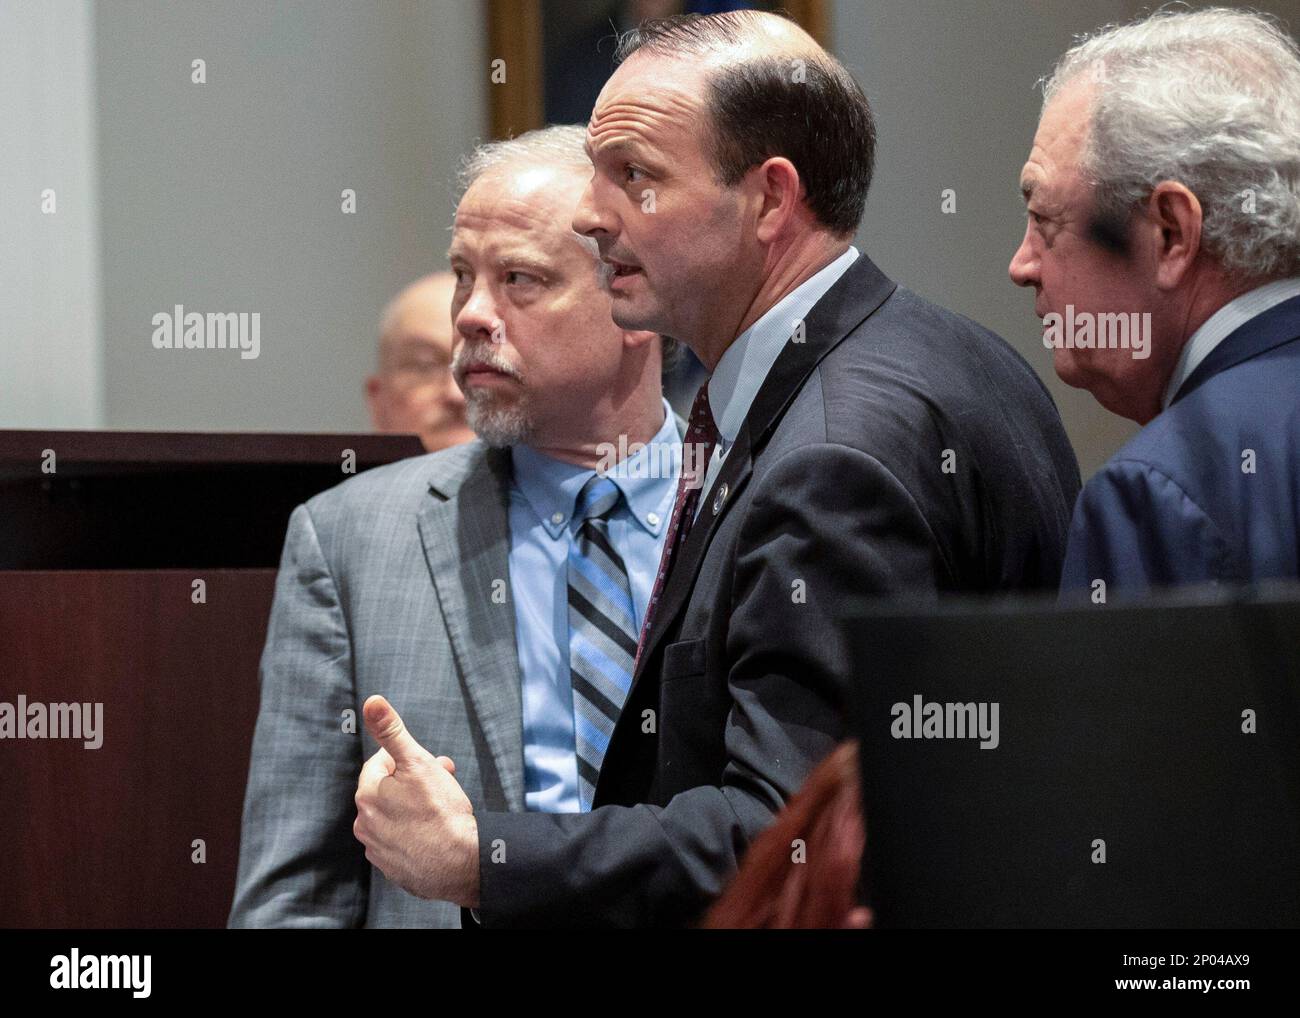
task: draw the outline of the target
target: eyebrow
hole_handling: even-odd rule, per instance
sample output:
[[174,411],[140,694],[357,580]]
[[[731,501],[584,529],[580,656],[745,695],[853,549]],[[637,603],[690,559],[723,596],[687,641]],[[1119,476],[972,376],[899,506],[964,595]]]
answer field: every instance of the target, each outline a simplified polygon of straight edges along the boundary
[[520,254],[505,253],[494,259],[494,264],[498,269],[525,270],[542,275],[547,275],[555,271],[549,262],[543,258]]
[[1035,192],[1038,182],[1032,178],[1025,178],[1020,183],[1020,193],[1027,204],[1031,200]]
[[[624,138],[619,138],[606,143],[600,146],[600,154],[606,155],[624,152],[639,151],[639,147],[632,140]],[[587,148],[587,155],[595,163],[595,155],[589,146]]]

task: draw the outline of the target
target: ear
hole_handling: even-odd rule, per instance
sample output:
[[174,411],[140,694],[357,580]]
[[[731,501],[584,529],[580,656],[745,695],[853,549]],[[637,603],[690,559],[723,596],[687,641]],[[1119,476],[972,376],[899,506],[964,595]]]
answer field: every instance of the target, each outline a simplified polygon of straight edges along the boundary
[[796,215],[804,190],[797,171],[793,164],[785,157],[772,157],[752,169],[746,174],[747,184],[757,192],[759,202],[756,230],[757,240],[768,245],[781,236],[790,220]]
[[658,337],[658,333],[647,331],[633,330],[624,330],[622,335],[624,347],[629,350],[638,350],[646,346]]
[[1155,281],[1158,288],[1168,291],[1176,288],[1191,268],[1199,252],[1203,218],[1202,207],[1196,195],[1182,184],[1174,181],[1164,181],[1157,185],[1146,203],[1146,216],[1154,241],[1152,253],[1155,261]]

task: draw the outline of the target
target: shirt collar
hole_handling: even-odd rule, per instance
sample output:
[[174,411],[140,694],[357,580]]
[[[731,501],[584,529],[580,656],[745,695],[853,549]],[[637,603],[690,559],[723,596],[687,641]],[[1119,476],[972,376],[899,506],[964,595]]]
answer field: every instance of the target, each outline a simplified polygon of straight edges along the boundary
[[1184,346],[1164,391],[1162,399],[1162,409],[1167,408],[1181,387],[1212,351],[1241,326],[1279,304],[1300,295],[1300,276],[1269,283],[1236,297],[1218,310],[1198,328]]
[[[616,512],[627,510],[643,529],[657,537],[666,525],[671,514],[681,462],[680,438],[671,406],[664,400],[664,423],[650,442],[615,464],[606,474],[620,489],[624,498]],[[552,538],[558,539],[570,525],[578,494],[596,470],[554,459],[524,444],[511,447],[513,483]]]
[[858,250],[851,245],[846,251],[802,283],[775,304],[737,338],[724,352],[708,382],[709,402],[724,452],[733,443],[761,386],[779,355],[813,307],[859,256]]

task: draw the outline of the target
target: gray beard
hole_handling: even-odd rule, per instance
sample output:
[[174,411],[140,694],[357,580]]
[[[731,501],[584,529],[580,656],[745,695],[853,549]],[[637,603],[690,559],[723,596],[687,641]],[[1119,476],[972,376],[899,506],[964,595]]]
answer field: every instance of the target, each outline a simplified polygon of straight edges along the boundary
[[500,448],[527,443],[533,434],[534,427],[524,408],[518,405],[504,408],[493,406],[490,398],[471,397],[466,400],[467,423],[481,440],[491,447]]

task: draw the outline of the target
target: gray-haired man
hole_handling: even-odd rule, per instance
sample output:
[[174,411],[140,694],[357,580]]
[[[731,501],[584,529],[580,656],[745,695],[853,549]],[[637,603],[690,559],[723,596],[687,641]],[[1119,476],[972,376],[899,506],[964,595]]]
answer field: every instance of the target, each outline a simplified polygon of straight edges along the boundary
[[589,808],[595,773],[630,680],[632,659],[672,508],[681,446],[677,423],[660,394],[661,342],[655,334],[615,326],[594,246],[569,227],[590,172],[581,128],[559,126],[479,148],[468,161],[448,259],[457,279],[451,309],[458,337],[454,367],[478,441],[368,472],[300,505],[291,518],[262,665],[262,703],[254,741],[232,926],[461,926],[455,905],[413,898],[372,867],[354,834],[356,773],[378,747],[360,722],[361,703],[377,692],[401,709],[414,734],[446,756],[428,761],[452,769],[470,801],[483,810],[566,812]]
[[1069,384],[1089,389],[1107,409],[1147,426],[1091,479],[1076,504],[1062,580],[1063,590],[1088,592],[1098,604],[1112,595],[1139,595],[1160,586],[1297,578],[1300,570],[1300,141],[1300,54],[1293,39],[1262,14],[1222,9],[1163,13],[1086,39],[1062,58],[1047,85],[1043,115],[1020,182],[1030,213],[1026,234],[1009,267],[1013,281],[1034,288],[1058,374]]

